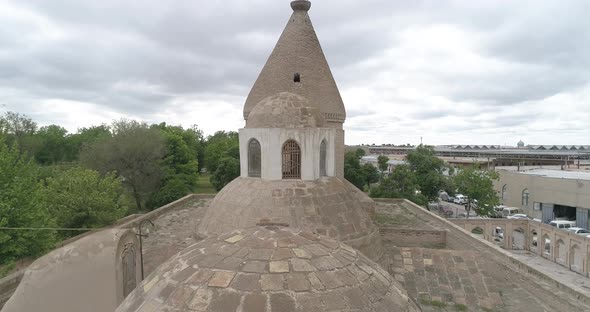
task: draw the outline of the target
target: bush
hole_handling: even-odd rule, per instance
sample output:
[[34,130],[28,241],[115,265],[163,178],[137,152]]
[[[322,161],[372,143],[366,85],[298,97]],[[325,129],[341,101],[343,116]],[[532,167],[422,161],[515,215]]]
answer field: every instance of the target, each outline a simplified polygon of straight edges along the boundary
[[[102,178],[98,172],[88,169],[74,168],[57,173],[46,180],[46,184],[41,190],[42,201],[54,217],[59,227],[74,228],[99,228],[111,224],[126,214],[127,208],[120,204],[123,193],[123,187],[120,180],[113,174],[108,174]],[[78,232],[72,232],[61,236],[73,236]]]
[[164,185],[155,193],[151,196],[147,204],[150,209],[155,209],[181,198],[190,193],[191,193],[191,186],[183,178],[176,177],[167,181],[166,181]]
[[238,159],[231,157],[225,157],[221,159],[215,171],[212,175],[210,179],[211,183],[217,191],[221,190],[227,184],[240,175],[240,164]]
[[[10,149],[0,142],[0,226],[16,228],[36,228],[53,227],[54,223],[51,215],[39,199],[39,167],[30,160],[20,154],[16,146]],[[55,242],[55,230],[34,230],[0,230],[0,265],[28,256],[37,256],[52,248]]]

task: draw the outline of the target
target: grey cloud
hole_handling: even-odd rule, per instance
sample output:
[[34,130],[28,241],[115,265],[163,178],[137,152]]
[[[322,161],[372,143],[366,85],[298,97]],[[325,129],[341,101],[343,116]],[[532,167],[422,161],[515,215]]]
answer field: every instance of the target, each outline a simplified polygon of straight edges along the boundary
[[[175,3],[156,1],[124,2],[111,0],[101,1],[37,1],[13,2],[13,5],[24,7],[66,31],[66,37],[58,40],[45,39],[39,26],[13,17],[0,28],[0,85],[21,91],[19,98],[0,93],[1,102],[30,114],[35,112],[35,104],[21,104],[53,98],[94,103],[108,110],[120,113],[147,116],[173,107],[170,103],[176,99],[200,95],[206,98],[228,99],[236,107],[240,107],[291,13],[287,1],[251,0],[206,1]],[[436,121],[446,116],[463,114],[452,105],[434,108],[426,99],[399,99],[392,90],[404,86],[405,80],[400,78],[400,85],[375,87],[379,74],[385,72],[404,77],[403,69],[385,66],[378,62],[360,66],[363,62],[374,61],[388,49],[399,48],[399,33],[407,29],[439,25],[453,25],[474,35],[465,39],[480,56],[506,62],[508,68],[502,72],[488,72],[476,69],[468,74],[450,70],[440,71],[432,66],[414,74],[433,82],[419,90],[426,95],[443,97],[449,102],[470,105],[466,113],[481,119],[479,123],[441,127],[445,131],[466,131],[481,128],[483,122],[489,128],[505,128],[545,118],[543,114],[530,115],[526,118],[515,114],[485,120],[485,114],[500,107],[510,108],[524,102],[544,99],[554,94],[571,91],[590,83],[590,75],[586,69],[590,64],[590,22],[585,16],[589,5],[581,0],[558,5],[536,2],[506,3],[415,1],[333,1],[314,1],[310,15],[339,86],[344,89],[354,87],[372,88],[382,102],[390,102],[393,109],[400,103],[422,108],[401,118],[378,117],[378,109],[360,109],[361,104],[346,100],[351,131],[372,131],[379,127],[397,127],[396,131],[414,132],[413,126],[423,120]],[[434,58],[421,61],[435,65],[439,60]],[[140,85],[138,89],[123,87],[134,82]],[[141,84],[155,89],[142,89]]]

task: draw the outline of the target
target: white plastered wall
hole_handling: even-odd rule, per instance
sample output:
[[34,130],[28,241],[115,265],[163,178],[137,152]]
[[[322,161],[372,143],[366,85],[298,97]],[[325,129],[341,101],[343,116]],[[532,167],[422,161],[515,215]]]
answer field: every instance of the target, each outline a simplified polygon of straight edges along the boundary
[[335,167],[335,159],[336,155],[335,151],[336,129],[328,128],[311,128],[293,129],[271,128],[244,128],[239,130],[240,161],[241,177],[248,177],[248,145],[251,139],[257,139],[261,146],[261,178],[269,180],[282,180],[282,174],[281,170],[282,162],[282,146],[287,140],[292,139],[296,141],[299,145],[302,153],[301,176],[301,180],[314,180],[320,178],[320,143],[325,139],[327,144],[326,157],[326,172],[327,176],[335,176],[336,172]]

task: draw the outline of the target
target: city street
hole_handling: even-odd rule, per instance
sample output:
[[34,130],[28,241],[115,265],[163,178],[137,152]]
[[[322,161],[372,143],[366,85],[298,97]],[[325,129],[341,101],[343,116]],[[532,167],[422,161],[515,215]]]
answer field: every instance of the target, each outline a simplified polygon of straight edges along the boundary
[[466,210],[464,205],[460,205],[449,202],[444,201],[440,200],[439,203],[441,206],[446,208],[448,207],[453,213],[454,214],[448,218],[456,218],[459,214],[464,213],[466,213]]

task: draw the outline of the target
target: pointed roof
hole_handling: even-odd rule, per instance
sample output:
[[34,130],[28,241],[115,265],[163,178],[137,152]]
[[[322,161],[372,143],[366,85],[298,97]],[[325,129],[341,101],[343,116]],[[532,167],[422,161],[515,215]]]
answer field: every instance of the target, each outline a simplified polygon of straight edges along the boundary
[[289,92],[305,97],[313,107],[317,107],[328,122],[344,123],[346,113],[343,102],[307,12],[312,4],[308,1],[300,0],[291,2],[291,6],[294,11],[276,45],[249,94],[244,107],[244,118],[247,119],[250,112],[263,99],[281,92]]

